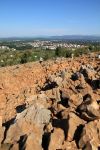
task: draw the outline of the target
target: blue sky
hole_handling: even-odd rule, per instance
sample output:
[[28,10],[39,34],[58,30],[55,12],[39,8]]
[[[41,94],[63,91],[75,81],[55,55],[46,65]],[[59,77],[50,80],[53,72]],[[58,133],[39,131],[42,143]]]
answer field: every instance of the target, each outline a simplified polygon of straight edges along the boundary
[[71,35],[75,34],[82,35],[100,35],[100,0],[0,0],[0,37],[22,36],[30,36],[51,35]]

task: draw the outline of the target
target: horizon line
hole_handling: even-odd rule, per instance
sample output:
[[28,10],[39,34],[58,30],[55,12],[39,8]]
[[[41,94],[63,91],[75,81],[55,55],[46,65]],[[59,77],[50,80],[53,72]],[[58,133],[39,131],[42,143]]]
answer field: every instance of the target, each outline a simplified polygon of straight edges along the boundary
[[5,37],[1,36],[0,39],[5,38],[41,38],[52,37],[56,37],[57,36],[57,37],[70,36],[89,36],[100,37],[100,35],[98,34],[64,34],[66,35],[62,34],[62,35],[37,35],[31,36],[27,35],[23,36],[22,35],[18,36],[3,36]]

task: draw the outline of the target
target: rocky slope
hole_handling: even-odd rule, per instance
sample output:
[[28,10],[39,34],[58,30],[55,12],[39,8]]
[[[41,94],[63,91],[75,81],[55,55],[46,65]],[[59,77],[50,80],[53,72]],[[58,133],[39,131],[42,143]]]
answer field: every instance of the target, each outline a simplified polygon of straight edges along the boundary
[[55,60],[40,63],[38,62],[25,64],[11,67],[1,68],[0,71],[0,150],[76,150],[80,149],[87,150],[96,150],[100,149],[100,60],[96,59],[95,60],[88,56],[76,58],[73,60],[69,59],[59,58]]

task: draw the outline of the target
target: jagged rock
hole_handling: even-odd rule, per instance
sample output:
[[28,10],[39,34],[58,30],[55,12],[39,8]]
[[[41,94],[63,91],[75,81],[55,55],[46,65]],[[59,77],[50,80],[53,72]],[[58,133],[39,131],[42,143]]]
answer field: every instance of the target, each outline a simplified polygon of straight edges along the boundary
[[99,146],[100,148],[100,120],[96,120],[96,121],[88,123],[89,124],[85,124],[85,128],[84,126],[83,131],[81,137],[79,141],[79,147],[82,148],[86,148],[86,150],[90,149],[91,150],[97,150],[98,148]]
[[100,107],[95,99],[94,101],[90,94],[88,94],[87,96],[86,94],[86,99],[84,101],[79,107],[81,115],[82,118],[88,121],[94,120],[98,118],[100,118]]
[[76,130],[80,125],[84,125],[85,123],[83,120],[78,117],[75,113],[71,112],[70,111],[68,118],[68,130],[66,134],[67,134],[67,141],[72,141]]
[[51,123],[52,122],[48,123],[45,127],[45,130],[43,130],[47,133],[51,133],[53,130],[54,129]]
[[31,124],[35,123],[40,124],[45,124],[49,122],[51,113],[48,109],[44,108],[44,106],[38,103],[37,103],[33,105],[28,108],[21,113],[19,114],[17,114],[16,121],[18,120],[18,121],[24,118],[25,118],[26,121],[31,123]]
[[82,90],[82,89],[86,88],[86,82],[84,77],[83,74],[79,73],[78,80],[75,81],[76,88]]
[[[34,137],[33,141],[34,143],[35,148],[36,146],[41,147],[42,143],[42,142],[43,126],[40,127],[34,124],[33,125],[29,125],[31,124],[27,122],[23,119],[23,122],[22,120],[20,124],[20,122],[15,124],[11,126],[9,130],[7,132],[6,138],[4,142],[4,144],[9,143],[12,145],[13,144],[15,145],[16,142],[20,144],[23,143],[23,146],[24,147],[26,147],[27,144],[27,148],[28,150],[29,143],[31,147],[32,145],[31,146],[32,142],[31,144],[32,140],[32,137]],[[28,136],[23,139],[23,142],[22,141],[22,137],[24,137],[24,135],[29,135],[29,138]],[[32,132],[33,136],[31,137],[30,135]],[[26,142],[27,140],[27,143]]]
[[69,114],[71,111],[75,111],[70,107],[68,108],[67,108],[61,111],[61,115],[63,119],[68,119]]
[[10,150],[12,145],[8,143],[6,144],[2,144],[0,150]]
[[2,116],[0,116],[0,127],[2,127]]
[[58,103],[57,106],[57,112],[61,112],[67,108],[65,107],[61,104]]
[[82,94],[77,92],[76,90],[74,91],[75,90],[70,88],[68,89],[61,89],[61,91],[62,95],[61,93],[62,99],[63,99],[67,102],[65,103],[69,105],[68,106],[76,108],[83,102],[83,98]]
[[[100,148],[100,124],[98,119],[100,118],[100,90],[99,79],[100,71],[99,62],[95,60],[93,63],[87,56],[83,56],[80,58],[75,58],[72,60],[70,59],[58,58],[57,61],[49,60],[41,64],[37,62],[27,64],[4,68],[0,68],[0,116],[2,116],[0,119],[0,141],[2,150],[13,150],[24,149],[29,150],[33,149],[40,150],[45,149],[54,150],[58,149],[67,150],[76,150],[79,148],[87,150],[90,149],[96,150]],[[11,121],[14,117],[14,122]]]
[[4,138],[5,127],[0,127],[0,146],[1,148],[1,144]]
[[[83,96],[89,93],[89,92],[92,93],[92,91],[93,91],[91,86],[90,85],[86,83],[84,87],[84,88],[80,85],[78,85],[78,87],[76,87],[79,94],[80,92],[83,97],[85,97]],[[81,89],[81,87],[82,87],[82,88]]]
[[42,91],[40,94],[34,95],[27,97],[25,102],[26,106],[27,107],[32,106],[30,105],[34,105],[33,104],[38,102],[39,104],[45,106],[43,107],[47,108],[51,106],[49,100],[49,99],[46,94]]
[[70,142],[66,141],[65,141],[62,147],[63,150],[78,150],[77,146],[76,145],[75,141]]
[[43,92],[42,91],[40,95],[39,93],[37,97],[38,99],[37,100],[39,104],[44,106],[44,108],[50,108],[51,106],[50,98],[48,98],[46,94]]
[[15,125],[11,125],[7,132],[6,138],[4,142],[6,145],[6,143],[13,144],[17,142],[18,141],[19,141],[21,135],[23,135],[22,131],[17,124],[13,124]]
[[69,94],[70,94],[74,93],[72,91],[68,89],[62,88],[61,91],[61,98],[64,99],[68,99],[69,98]]
[[25,102],[27,106],[25,107],[29,107],[28,106],[33,104],[35,100],[36,102],[37,98],[37,95],[32,95],[27,97],[26,96],[26,101]]
[[47,90],[45,93],[47,97],[51,99],[55,99],[56,101],[60,101],[61,100],[60,97],[60,93],[59,88],[52,88],[54,89]]
[[62,78],[61,77],[57,77],[54,79],[54,83],[55,81],[57,85],[60,86],[62,83]]
[[64,71],[66,70],[62,70],[61,73],[61,75],[60,75],[63,80],[65,79],[66,72]]
[[55,74],[51,75],[48,76],[48,78],[49,82],[54,83],[56,83],[56,85],[60,86],[63,80],[62,73],[63,72],[56,72]]
[[70,95],[68,102],[69,106],[74,107],[78,107],[83,101],[83,97],[79,92],[78,94],[74,94]]
[[51,133],[50,141],[49,145],[48,150],[52,150],[61,149],[62,145],[64,141],[65,136],[64,138],[64,133],[62,129],[58,128],[54,128],[54,130],[52,134]]
[[5,127],[2,127],[2,116],[0,116],[0,147],[1,149],[1,144],[4,139],[4,137]]
[[91,65],[87,64],[88,65],[82,65],[80,71],[84,76],[86,79],[90,79],[94,80],[95,78],[96,71],[94,69]]
[[19,145],[20,144],[16,143],[12,146],[11,146],[10,150],[19,150]]
[[37,136],[33,133],[30,133],[27,138],[25,145],[25,150],[34,150],[32,149],[37,150],[42,150],[42,147],[40,139],[36,137]]
[[[32,95],[36,94],[36,89],[37,87],[36,80],[38,81],[38,85],[42,86],[42,83],[45,83],[45,75],[46,75],[44,70],[40,64],[35,62],[33,66],[30,62],[29,64],[23,65],[19,65],[19,67],[14,66],[5,68],[4,69],[0,69],[0,84],[3,84],[3,88],[1,89],[0,90],[0,103],[2,103],[2,105],[0,105],[0,114],[4,115],[3,116],[3,122],[5,122],[16,116],[16,112],[15,108],[19,105],[21,105],[25,103],[25,96],[24,98],[25,93],[22,91],[25,91],[25,89],[28,89],[30,95]],[[10,99],[9,100],[5,98],[9,96]],[[17,99],[17,98],[19,94],[19,97],[21,98]],[[20,97],[20,95],[21,95],[23,96]],[[6,112],[8,113],[3,113]]]
[[[6,143],[10,143],[13,144],[18,141],[20,140],[20,136],[26,134],[28,134],[32,132],[35,134],[37,129],[38,131],[39,136],[36,136],[41,139],[42,139],[42,134],[43,128],[45,124],[49,123],[50,119],[50,113],[51,115],[50,111],[45,108],[41,105],[39,105],[37,104],[39,103],[35,104],[31,106],[22,112],[17,115],[16,118],[16,119],[13,125],[11,125],[7,132],[6,138],[4,142]],[[36,123],[37,127],[38,128],[34,127],[34,126]],[[33,129],[35,128],[35,130]]]

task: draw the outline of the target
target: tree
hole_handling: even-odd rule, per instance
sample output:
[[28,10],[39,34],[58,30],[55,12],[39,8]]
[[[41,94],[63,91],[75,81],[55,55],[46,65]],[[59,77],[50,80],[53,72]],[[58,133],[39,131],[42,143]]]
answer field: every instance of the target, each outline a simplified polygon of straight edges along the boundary
[[66,53],[66,57],[71,57],[72,53],[72,50],[67,50]]
[[93,49],[92,45],[90,45],[89,48],[90,51],[94,50]]
[[66,57],[66,48],[57,47],[55,51],[55,56],[60,57]]
[[56,56],[60,57],[61,55],[61,47],[57,47],[55,51],[55,56]]
[[23,64],[28,62],[30,57],[32,56],[31,52],[30,51],[26,51],[26,53],[25,51],[23,55],[22,55],[20,63]]

